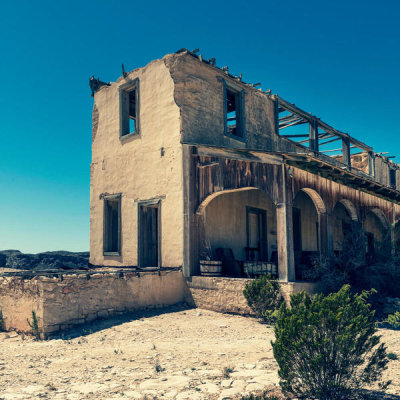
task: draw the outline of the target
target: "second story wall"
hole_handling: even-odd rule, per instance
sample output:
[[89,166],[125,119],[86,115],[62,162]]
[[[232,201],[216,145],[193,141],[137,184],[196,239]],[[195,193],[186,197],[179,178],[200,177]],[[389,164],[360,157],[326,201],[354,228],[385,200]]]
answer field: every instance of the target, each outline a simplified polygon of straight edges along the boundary
[[[244,84],[238,80],[230,77],[220,70],[204,63],[188,54],[176,54],[166,60],[175,84],[175,101],[181,110],[182,128],[182,142],[189,143],[232,147],[237,148],[249,148],[276,151],[277,137],[275,133],[274,102],[264,94]],[[225,114],[224,109],[224,80],[226,85],[232,85],[236,91],[244,92],[244,134],[242,139],[226,135],[224,129]]]
[[[163,266],[182,266],[183,240],[183,219],[181,215],[183,207],[182,176],[182,157],[180,141],[180,112],[174,100],[174,83],[165,64],[165,59],[152,62],[145,67],[130,72],[126,78],[122,78],[108,86],[104,86],[95,94],[91,175],[91,263],[98,265],[138,265],[138,205],[142,201],[157,198],[161,203],[161,261]],[[103,256],[103,242],[104,196],[120,194],[121,220],[121,256]],[[137,116],[138,132],[121,137],[121,104],[120,87],[130,87],[130,82],[136,84],[139,91],[137,98],[139,103]]]

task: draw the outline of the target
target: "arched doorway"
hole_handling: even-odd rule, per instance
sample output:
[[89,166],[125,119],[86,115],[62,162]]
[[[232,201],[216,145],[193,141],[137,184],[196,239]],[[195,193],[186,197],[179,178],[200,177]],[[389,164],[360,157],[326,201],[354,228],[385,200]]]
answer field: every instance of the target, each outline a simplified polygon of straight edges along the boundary
[[[389,225],[387,220],[384,214],[380,209],[374,208],[369,211],[366,216],[364,223],[364,228],[366,235],[366,246],[367,262],[373,262],[375,259],[378,251],[382,249],[387,241],[388,238],[386,236],[388,232]],[[390,244],[390,237],[389,239],[389,246]]]
[[322,230],[327,227],[321,227],[321,216],[326,214],[326,209],[323,200],[316,191],[306,188],[301,190],[297,193],[293,202],[292,215],[293,213],[293,243],[295,259],[296,280],[308,280],[307,272],[309,268],[316,260],[320,258],[321,251],[325,243],[322,243],[323,239]]
[[[217,259],[222,255],[226,258],[229,254],[242,265],[247,261],[255,261],[277,263],[277,231],[276,206],[267,194],[256,188],[243,188],[215,193],[202,202],[197,211],[197,215],[201,218],[201,231],[199,247],[204,249],[204,242],[209,246],[210,257]],[[234,271],[229,271],[229,267],[225,269],[225,275],[238,275],[237,265]]]
[[337,202],[333,210],[332,214],[333,236],[333,247],[335,255],[338,256],[343,248],[343,244],[347,237],[351,234],[352,228],[352,224],[357,222],[358,220],[357,214],[354,205],[348,200],[342,200]]

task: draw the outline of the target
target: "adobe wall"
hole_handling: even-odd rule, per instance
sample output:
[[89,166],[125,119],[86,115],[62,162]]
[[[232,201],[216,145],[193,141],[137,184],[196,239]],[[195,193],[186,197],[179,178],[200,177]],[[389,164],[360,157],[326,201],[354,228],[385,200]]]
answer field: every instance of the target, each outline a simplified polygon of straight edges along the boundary
[[90,275],[90,279],[84,274],[63,275],[63,281],[56,277],[52,278],[43,276],[26,279],[19,277],[0,277],[0,307],[2,311],[5,329],[26,332],[30,331],[27,319],[31,319],[33,309],[36,313],[40,330],[45,334],[70,328],[75,325],[93,321],[97,318],[102,318],[141,309],[171,305],[184,301],[185,297],[185,285],[181,270],[171,271],[149,272],[137,274],[136,272],[112,273],[98,273]]
[[[166,62],[175,83],[175,100],[182,112],[182,141],[200,144],[245,148],[276,150],[279,139],[275,133],[274,102],[264,94],[242,83],[238,80],[229,77],[221,70],[208,65],[189,55],[178,54],[168,58]],[[224,135],[224,108],[223,85],[222,78],[245,91],[245,119],[246,145],[241,141]]]
[[[207,277],[203,276],[193,276],[187,282],[191,296],[191,300],[196,307],[218,312],[239,314],[244,315],[251,315],[251,311],[247,304],[246,300],[243,294],[246,284],[253,279],[239,278]],[[298,293],[303,290],[311,294],[315,293],[315,284],[306,282],[280,282],[281,290],[281,294],[288,303],[292,294]]]
[[[174,83],[165,64],[165,60],[156,60],[144,67],[130,72],[126,78],[122,78],[108,86],[103,86],[95,95],[95,103],[93,109],[93,133],[90,196],[90,262],[95,265],[118,266],[138,266],[138,240],[137,235],[138,201],[161,198],[161,262],[163,266],[177,267],[183,265],[183,225],[182,152],[180,144],[180,111],[174,100]],[[121,256],[103,256],[103,195],[121,193]],[[119,86],[137,78],[139,79],[139,108],[140,134],[120,139]]]

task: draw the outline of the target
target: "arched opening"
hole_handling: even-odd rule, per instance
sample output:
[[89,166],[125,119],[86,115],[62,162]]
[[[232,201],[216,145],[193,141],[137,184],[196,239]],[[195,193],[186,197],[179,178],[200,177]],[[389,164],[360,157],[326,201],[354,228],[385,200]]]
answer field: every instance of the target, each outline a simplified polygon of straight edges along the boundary
[[314,263],[315,260],[320,258],[321,247],[321,236],[320,215],[326,212],[325,206],[319,194],[311,189],[306,188],[299,191],[294,199],[292,212],[293,216],[293,243],[295,260],[296,280],[308,280],[307,274],[310,266]]
[[201,216],[202,222],[200,244],[200,259],[207,257],[223,261],[223,274],[236,276],[245,275],[246,262],[251,262],[264,264],[269,263],[277,265],[277,233],[276,206],[266,193],[253,188],[223,192],[202,203],[198,210],[197,214]]
[[343,200],[336,203],[332,213],[333,237],[333,245],[334,251],[336,256],[339,256],[341,251],[343,250],[343,244],[347,237],[351,234],[352,228],[352,223],[358,220],[356,212],[354,207],[351,202]]
[[389,225],[385,216],[383,212],[379,209],[371,209],[367,214],[364,223],[364,230],[366,234],[366,248],[367,260],[369,263],[375,260],[377,253],[383,246],[385,244],[386,236],[388,232]]

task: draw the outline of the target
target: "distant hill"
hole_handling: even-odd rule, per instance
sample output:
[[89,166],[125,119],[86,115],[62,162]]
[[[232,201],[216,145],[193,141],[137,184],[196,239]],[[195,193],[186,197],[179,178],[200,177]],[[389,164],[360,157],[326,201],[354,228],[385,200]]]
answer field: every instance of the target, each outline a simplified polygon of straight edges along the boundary
[[42,271],[40,270],[58,269],[62,270],[71,269],[87,269],[90,252],[71,252],[62,250],[58,251],[51,251],[34,254],[25,254],[18,250],[2,250],[0,253],[0,268],[10,268],[24,270],[35,270]]

